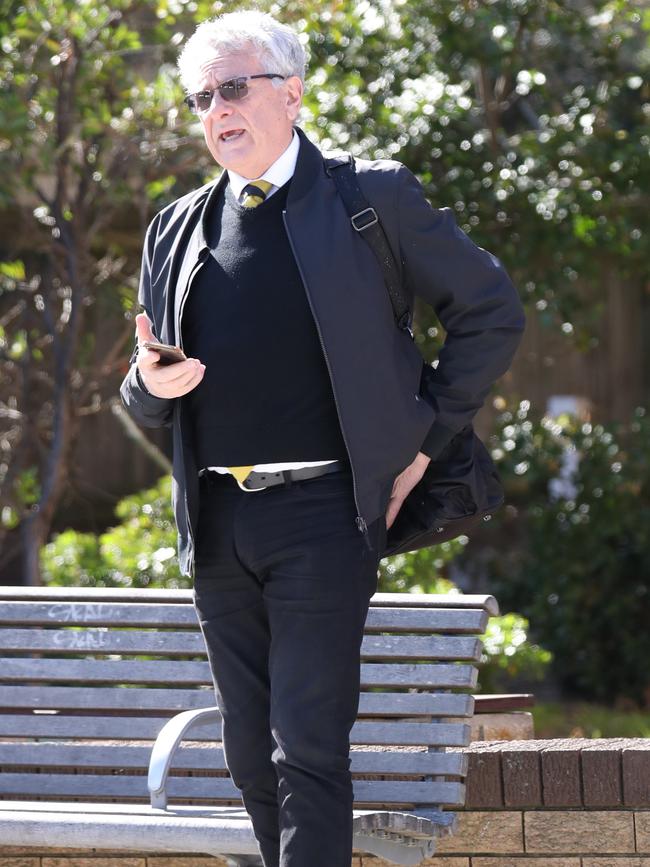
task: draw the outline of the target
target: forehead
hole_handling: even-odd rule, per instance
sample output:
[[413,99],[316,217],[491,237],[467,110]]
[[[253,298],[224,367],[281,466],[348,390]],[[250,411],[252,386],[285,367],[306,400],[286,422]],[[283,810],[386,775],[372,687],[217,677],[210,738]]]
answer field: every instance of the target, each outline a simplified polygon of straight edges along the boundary
[[252,49],[234,52],[215,52],[200,63],[199,72],[200,86],[215,84],[239,75],[245,75],[263,71],[261,62],[258,53],[251,47]]

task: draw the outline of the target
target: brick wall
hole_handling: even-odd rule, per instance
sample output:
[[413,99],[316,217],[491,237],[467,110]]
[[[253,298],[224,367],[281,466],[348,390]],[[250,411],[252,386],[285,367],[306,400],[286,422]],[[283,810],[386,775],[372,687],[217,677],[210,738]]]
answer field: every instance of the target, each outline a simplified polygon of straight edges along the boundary
[[[459,812],[457,833],[438,842],[437,856],[422,863],[431,867],[650,867],[650,739],[568,739],[476,742],[465,749],[469,757],[466,808]],[[0,867],[225,867],[225,861],[210,857],[79,850],[35,850],[0,847]],[[389,863],[370,856],[354,857],[352,867],[389,867]]]
[[650,808],[650,739],[571,739],[474,742],[466,750],[469,757],[466,798],[467,809],[556,808],[609,809],[643,807]]

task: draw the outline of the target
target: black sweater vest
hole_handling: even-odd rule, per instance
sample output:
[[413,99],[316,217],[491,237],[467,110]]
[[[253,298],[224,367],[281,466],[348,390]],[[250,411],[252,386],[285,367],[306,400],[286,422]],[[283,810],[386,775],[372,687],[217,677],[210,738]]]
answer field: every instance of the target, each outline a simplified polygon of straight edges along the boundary
[[181,324],[185,355],[199,359],[207,366],[201,383],[181,399],[192,421],[193,444],[198,467],[250,465],[286,461],[314,461],[347,458],[326,363],[306,293],[289,245],[282,216],[290,181],[256,208],[246,210],[236,201],[228,185],[209,216],[209,242],[212,254],[195,276],[184,305]]

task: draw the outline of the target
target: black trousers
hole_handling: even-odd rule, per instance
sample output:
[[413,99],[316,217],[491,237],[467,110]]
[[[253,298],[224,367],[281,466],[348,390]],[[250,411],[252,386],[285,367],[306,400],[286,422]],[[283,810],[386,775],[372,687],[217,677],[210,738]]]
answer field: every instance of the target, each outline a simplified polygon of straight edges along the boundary
[[352,852],[352,792],[348,737],[357,715],[359,699],[360,648],[370,598],[377,590],[378,564],[387,533],[384,515],[368,527],[370,547],[356,526],[351,472],[346,470],[255,492],[243,492],[231,476],[209,473],[209,481],[202,479],[196,546],[194,601],[205,640],[219,707],[223,717],[223,742],[226,764],[251,819],[265,867],[350,867]]

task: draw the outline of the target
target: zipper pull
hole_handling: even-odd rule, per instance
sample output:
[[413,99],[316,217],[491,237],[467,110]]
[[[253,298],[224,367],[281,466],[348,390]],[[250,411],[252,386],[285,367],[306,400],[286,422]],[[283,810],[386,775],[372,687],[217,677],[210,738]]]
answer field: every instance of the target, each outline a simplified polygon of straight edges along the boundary
[[360,532],[364,534],[364,540],[369,551],[373,549],[369,539],[368,530],[367,525],[364,518],[358,515],[355,520],[357,528]]

